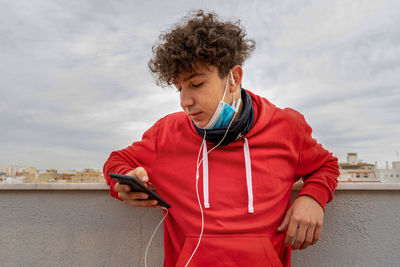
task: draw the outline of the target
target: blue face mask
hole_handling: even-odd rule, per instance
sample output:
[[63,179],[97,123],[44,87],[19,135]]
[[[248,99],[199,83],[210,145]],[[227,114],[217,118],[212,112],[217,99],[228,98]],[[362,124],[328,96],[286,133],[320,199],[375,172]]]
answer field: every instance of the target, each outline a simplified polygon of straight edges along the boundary
[[[235,100],[235,95],[234,93],[233,101],[231,105],[223,101],[223,100],[225,96],[228,85],[228,78],[226,84],[224,91],[224,94],[217,108],[209,122],[203,129],[214,129],[228,126],[231,121],[236,113],[237,113],[240,105],[241,100],[240,96],[236,105]],[[235,83],[232,72],[230,71],[232,83],[234,84]]]

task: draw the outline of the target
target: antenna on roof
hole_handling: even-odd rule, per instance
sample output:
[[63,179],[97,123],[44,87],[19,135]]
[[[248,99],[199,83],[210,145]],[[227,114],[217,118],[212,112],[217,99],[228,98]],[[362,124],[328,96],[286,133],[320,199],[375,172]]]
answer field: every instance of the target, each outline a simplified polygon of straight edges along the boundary
[[399,151],[396,152],[397,156],[397,162],[399,162]]

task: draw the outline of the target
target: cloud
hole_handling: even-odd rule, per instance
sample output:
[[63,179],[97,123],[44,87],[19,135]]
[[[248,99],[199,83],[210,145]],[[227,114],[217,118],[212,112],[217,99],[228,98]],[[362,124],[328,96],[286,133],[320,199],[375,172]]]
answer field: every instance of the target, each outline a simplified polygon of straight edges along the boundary
[[[272,102],[282,107],[289,106],[295,108],[304,114],[314,130],[314,134],[328,147],[338,154],[343,162],[347,152],[360,152],[365,160],[376,161],[395,160],[395,152],[400,149],[400,126],[398,116],[400,112],[399,97],[400,67],[400,30],[393,26],[400,22],[397,10],[393,5],[398,6],[395,2],[362,2],[354,1],[350,4],[339,1],[304,1],[297,4],[277,4],[273,2],[257,9],[260,14],[267,12],[263,24],[265,31],[256,38],[261,40],[255,54],[249,61],[245,81],[248,88],[257,88],[257,92],[270,98]],[[257,15],[254,22],[249,24],[257,29]]]
[[400,35],[398,10],[400,4],[395,1],[253,1],[248,3],[227,1],[177,1],[173,2],[159,1],[41,1],[7,2],[0,11],[0,57],[0,84],[2,95],[0,99],[0,121],[2,128],[0,143],[0,163],[28,163],[41,168],[81,168],[89,166],[100,168],[110,152],[124,147],[139,139],[145,130],[165,114],[180,110],[178,96],[173,89],[158,88],[147,68],[152,46],[161,32],[168,29],[190,10],[202,7],[233,20],[240,19],[249,36],[257,42],[257,49],[245,64],[243,86],[266,97],[280,107],[292,107],[303,113],[313,129],[314,136],[344,161],[347,152],[359,152],[360,157],[371,162],[376,161],[395,160],[395,152],[400,150],[400,125],[399,120],[400,80]]

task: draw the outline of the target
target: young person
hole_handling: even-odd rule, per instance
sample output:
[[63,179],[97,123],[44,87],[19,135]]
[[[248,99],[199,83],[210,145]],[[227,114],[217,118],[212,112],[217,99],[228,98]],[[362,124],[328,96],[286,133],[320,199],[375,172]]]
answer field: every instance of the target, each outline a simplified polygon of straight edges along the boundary
[[[184,112],[171,113],[160,119],[144,133],[142,139],[123,149],[112,152],[104,166],[104,174],[112,196],[134,207],[159,207],[154,200],[145,200],[148,196],[142,193],[129,192],[129,186],[118,184],[108,176],[111,172],[135,176],[147,185],[151,182],[161,197],[172,205],[164,223],[164,266],[290,266],[291,250],[305,248],[316,243],[320,235],[326,203],[332,200],[339,173],[338,160],[311,137],[312,130],[300,113],[290,108],[280,109],[264,98],[242,88],[241,84],[244,73],[243,64],[255,47],[254,41],[247,39],[244,29],[237,23],[221,21],[214,13],[205,13],[201,10],[192,17],[188,17],[170,31],[160,36],[160,42],[153,47],[154,56],[149,62],[149,68],[157,76],[157,85],[174,85],[180,93],[180,104]],[[302,177],[305,185],[291,205],[290,200],[292,185]],[[292,245],[297,230],[297,236]]]

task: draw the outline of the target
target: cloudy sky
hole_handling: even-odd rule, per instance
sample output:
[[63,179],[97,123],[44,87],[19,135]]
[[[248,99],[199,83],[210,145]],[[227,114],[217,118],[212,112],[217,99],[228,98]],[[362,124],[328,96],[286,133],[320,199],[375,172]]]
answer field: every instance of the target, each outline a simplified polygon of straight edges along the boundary
[[279,107],[291,107],[303,113],[313,129],[313,136],[343,162],[348,152],[357,152],[360,159],[373,163],[377,160],[380,167],[397,159],[396,151],[400,151],[400,36],[400,1],[394,1],[213,1],[58,1],[52,0],[0,1],[0,164],[20,164],[39,168],[80,169],[87,167],[100,169],[112,151],[123,148],[140,139],[143,132],[163,115],[180,110],[179,97],[175,89],[157,87],[147,67],[153,45],[162,31],[166,31],[190,11],[200,8],[218,13],[223,19],[240,20],[250,37],[256,41],[256,49],[244,66],[243,87],[267,98]]

